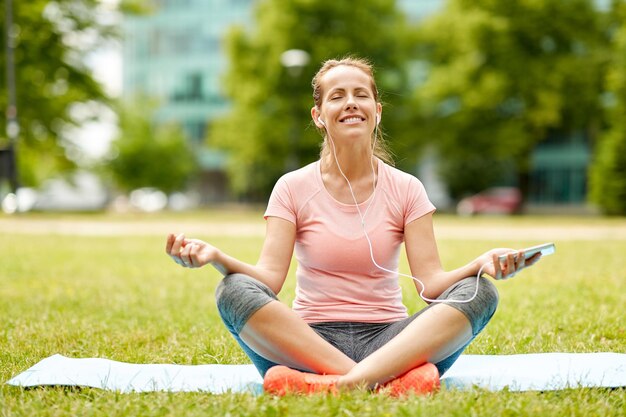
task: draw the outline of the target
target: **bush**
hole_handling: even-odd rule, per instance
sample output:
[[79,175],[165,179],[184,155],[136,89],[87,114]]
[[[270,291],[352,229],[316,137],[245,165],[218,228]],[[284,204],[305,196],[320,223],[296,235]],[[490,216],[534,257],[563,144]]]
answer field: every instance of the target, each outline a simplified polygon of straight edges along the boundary
[[599,144],[596,153],[596,158],[591,168],[590,177],[590,195],[591,201],[597,204],[606,214],[615,215],[626,215],[626,132],[616,128],[607,134]]

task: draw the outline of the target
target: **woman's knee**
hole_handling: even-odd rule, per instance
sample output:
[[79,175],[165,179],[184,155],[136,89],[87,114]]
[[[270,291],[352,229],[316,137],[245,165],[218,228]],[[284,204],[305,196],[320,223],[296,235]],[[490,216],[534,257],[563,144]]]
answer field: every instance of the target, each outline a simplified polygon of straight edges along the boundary
[[244,274],[230,274],[223,278],[217,287],[215,292],[217,309],[219,313],[229,330],[238,334],[253,313],[266,304],[277,299],[275,295],[269,287],[257,280]]
[[498,291],[493,282],[486,278],[480,276],[479,281],[479,287],[478,292],[474,301],[474,308],[476,312],[474,322],[472,325],[474,335],[478,334],[486,325],[494,315],[499,302],[499,296]]
[[232,303],[236,298],[236,294],[242,289],[241,287],[246,285],[246,281],[252,278],[242,274],[231,274],[224,277],[219,283],[215,291],[216,303],[220,311],[222,306],[226,306]]
[[499,301],[499,294],[497,289],[494,283],[490,280],[486,278],[482,277],[478,280],[480,281],[479,288],[480,297],[485,306],[488,311],[489,318],[494,314],[497,308]]
[[[448,295],[449,304],[462,311],[468,318],[471,324],[474,336],[480,332],[494,315],[498,305],[499,299],[498,291],[495,285],[487,278],[481,277],[477,280],[474,276],[460,281]],[[467,302],[453,302],[456,300],[471,300]]]

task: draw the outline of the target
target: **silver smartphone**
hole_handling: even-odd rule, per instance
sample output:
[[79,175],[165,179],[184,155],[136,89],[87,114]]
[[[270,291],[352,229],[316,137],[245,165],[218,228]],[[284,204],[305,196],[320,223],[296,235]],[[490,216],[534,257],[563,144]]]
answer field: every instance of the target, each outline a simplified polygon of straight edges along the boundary
[[[539,245],[530,247],[523,249],[524,253],[524,259],[528,259],[536,254],[540,252],[542,256],[546,256],[555,253],[555,243],[545,243]],[[506,260],[507,256],[506,254],[500,256],[499,259],[501,262]]]

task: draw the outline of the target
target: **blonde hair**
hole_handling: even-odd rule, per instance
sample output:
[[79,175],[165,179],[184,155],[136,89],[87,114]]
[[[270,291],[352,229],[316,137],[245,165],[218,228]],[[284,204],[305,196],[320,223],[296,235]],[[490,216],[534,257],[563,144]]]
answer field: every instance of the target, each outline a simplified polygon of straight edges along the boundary
[[[370,86],[374,96],[374,100],[379,104],[379,94],[373,74],[373,67],[366,59],[353,57],[346,57],[339,60],[332,59],[324,62],[321,67],[312,79],[313,95],[315,106],[321,110],[323,91],[322,93],[321,80],[324,75],[334,68],[340,66],[349,66],[362,70],[370,79]],[[375,145],[373,151],[374,155],[390,165],[394,165],[393,158],[384,139],[381,129],[378,126],[375,130],[375,135],[372,135],[372,141]],[[330,153],[325,129],[320,129],[324,134],[324,140],[321,146],[320,157],[323,159]]]

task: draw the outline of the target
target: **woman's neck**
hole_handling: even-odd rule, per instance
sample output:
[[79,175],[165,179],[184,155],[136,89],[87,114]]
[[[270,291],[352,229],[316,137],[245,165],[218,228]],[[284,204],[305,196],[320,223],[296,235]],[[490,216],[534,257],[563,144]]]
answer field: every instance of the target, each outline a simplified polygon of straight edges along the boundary
[[372,176],[372,170],[374,170],[374,175],[378,174],[376,160],[370,148],[353,149],[349,149],[338,147],[334,149],[332,144],[327,144],[328,150],[322,157],[321,162],[321,169],[324,174],[336,177],[341,177],[346,176],[348,180],[355,181]]
[[[373,196],[377,181],[377,174],[378,168],[377,161],[370,152],[365,155],[344,155],[343,157],[337,154],[338,164],[331,150],[325,157],[321,159],[321,172],[322,180],[327,191],[334,199],[344,204],[360,204],[366,201]],[[346,179],[349,184],[347,187]]]

